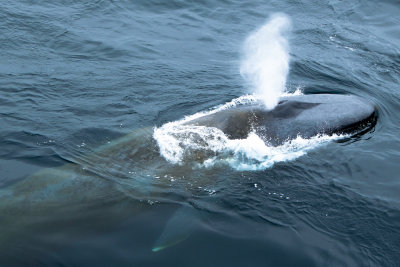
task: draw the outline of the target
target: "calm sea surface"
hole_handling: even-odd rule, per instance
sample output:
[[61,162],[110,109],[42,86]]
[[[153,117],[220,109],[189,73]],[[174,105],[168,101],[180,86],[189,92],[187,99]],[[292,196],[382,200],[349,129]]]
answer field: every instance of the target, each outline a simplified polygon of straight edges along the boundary
[[[214,1],[153,0],[43,1],[2,0],[0,4],[0,266],[400,266],[400,2],[396,0],[378,1],[238,1],[234,0]],[[200,168],[171,164],[161,157],[152,135],[153,127],[220,105],[250,92],[239,72],[242,45],[247,36],[276,12],[283,12],[291,18],[292,28],[289,38],[291,62],[286,88],[290,93],[300,87],[304,93],[332,93],[357,95],[375,103],[378,111],[378,120],[374,129],[362,135],[318,147],[294,160],[275,163],[271,168],[255,171],[239,171],[227,166]],[[168,235],[177,236],[176,242],[157,252],[152,251]]]

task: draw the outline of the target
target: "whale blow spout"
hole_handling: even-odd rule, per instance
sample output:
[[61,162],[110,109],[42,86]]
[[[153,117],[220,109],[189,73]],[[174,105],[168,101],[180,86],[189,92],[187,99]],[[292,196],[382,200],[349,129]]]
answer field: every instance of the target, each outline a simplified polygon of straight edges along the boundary
[[267,22],[267,23],[249,35],[245,41],[243,47],[243,53],[240,68],[240,73],[246,81],[252,92],[260,97],[267,109],[272,109],[277,105],[280,97],[285,90],[286,81],[289,70],[289,46],[287,38],[287,34],[290,30],[291,26],[290,18],[283,14],[279,13],[273,15]]

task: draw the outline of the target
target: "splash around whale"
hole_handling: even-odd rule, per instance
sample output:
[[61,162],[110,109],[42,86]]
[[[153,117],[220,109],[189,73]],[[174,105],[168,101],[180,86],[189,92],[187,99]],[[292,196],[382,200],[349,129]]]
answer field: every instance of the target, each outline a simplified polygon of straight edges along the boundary
[[320,94],[305,95],[301,94],[288,94],[281,97],[279,103],[275,108],[268,110],[260,100],[253,96],[240,98],[208,112],[201,112],[185,118],[179,121],[168,123],[154,130],[154,137],[157,141],[162,156],[172,163],[183,164],[196,161],[202,166],[213,166],[220,163],[227,164],[238,170],[257,170],[271,167],[275,162],[292,160],[303,155],[309,150],[328,141],[334,140],[360,133],[374,126],[376,119],[376,107],[372,103],[354,95]]

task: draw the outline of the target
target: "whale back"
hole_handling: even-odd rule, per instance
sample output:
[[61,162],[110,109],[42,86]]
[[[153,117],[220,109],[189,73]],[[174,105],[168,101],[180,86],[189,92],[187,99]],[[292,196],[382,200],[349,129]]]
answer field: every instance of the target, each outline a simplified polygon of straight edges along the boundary
[[304,138],[308,138],[320,134],[328,134],[352,132],[361,128],[364,129],[367,124],[374,120],[375,114],[375,109],[374,105],[356,96],[348,95],[339,95],[319,94],[317,95],[304,95],[284,97],[274,109],[270,110],[265,109],[261,104],[245,105],[239,106],[224,110],[188,122],[185,124],[204,126],[217,128],[224,132],[230,139],[242,139],[247,137],[250,132],[255,132],[261,137],[273,145],[277,145],[300,136]]

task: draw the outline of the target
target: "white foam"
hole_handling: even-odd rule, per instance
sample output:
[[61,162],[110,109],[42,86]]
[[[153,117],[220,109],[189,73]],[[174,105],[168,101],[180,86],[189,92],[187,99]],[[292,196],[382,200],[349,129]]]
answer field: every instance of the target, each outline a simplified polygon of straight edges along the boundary
[[[295,139],[288,141],[281,145],[276,147],[265,144],[261,138],[254,133],[250,133],[247,139],[241,140],[231,140],[231,143],[226,146],[234,152],[232,156],[220,160],[224,161],[233,168],[237,170],[261,170],[272,167],[275,163],[280,162],[291,161],[301,156],[305,155],[308,151],[333,140],[343,138],[343,136],[335,135],[330,136],[326,135],[321,135],[306,139],[299,136]],[[206,166],[210,167],[212,165],[209,164]]]
[[298,86],[294,92],[283,92],[280,97],[285,97],[296,96],[303,95],[303,91],[302,87]]
[[197,160],[201,157],[205,157],[210,154],[215,154],[226,149],[226,144],[228,140],[227,136],[219,129],[211,127],[188,125],[183,125],[178,122],[166,124],[159,128],[155,128],[153,136],[157,142],[162,156],[170,162],[176,164],[181,164],[188,160]]
[[260,101],[261,100],[258,96],[254,95],[245,95],[234,99],[222,105],[217,106],[207,111],[203,111],[187,116],[180,120],[168,123],[165,125],[163,125],[163,127],[169,124],[174,125],[179,124],[183,124],[186,122],[202,117],[219,112],[220,111],[228,109],[237,106],[241,105],[252,104]]

